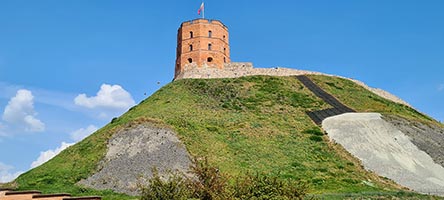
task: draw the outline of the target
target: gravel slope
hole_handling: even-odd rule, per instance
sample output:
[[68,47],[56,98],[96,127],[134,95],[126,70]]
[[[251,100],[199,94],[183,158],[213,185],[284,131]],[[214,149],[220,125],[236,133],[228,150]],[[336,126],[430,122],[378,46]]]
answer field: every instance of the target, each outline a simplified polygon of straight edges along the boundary
[[382,119],[381,115],[377,113],[348,113],[327,118],[322,122],[322,126],[330,138],[341,145],[356,157],[360,159],[367,170],[373,171],[380,175],[391,179],[399,184],[419,192],[435,194],[444,196],[444,168],[433,161],[432,157],[412,143],[409,137],[391,124]]
[[144,182],[152,177],[152,172],[153,168],[157,169],[160,176],[166,176],[172,171],[177,171],[184,174],[189,173],[189,168],[192,164],[188,153],[184,146],[178,139],[173,131],[165,128],[158,128],[147,125],[139,125],[139,126],[122,130],[113,135],[108,144],[108,150],[104,160],[101,161],[98,172],[85,180],[80,181],[80,184],[100,190],[105,189],[111,189],[115,191],[132,195],[138,195],[137,186],[138,182]]
[[424,151],[432,157],[434,161],[444,167],[444,128],[436,125],[419,123],[420,122],[415,122],[404,119],[397,116],[389,115],[391,116],[384,116],[383,119],[390,123],[400,130],[409,137],[414,144],[420,149]]

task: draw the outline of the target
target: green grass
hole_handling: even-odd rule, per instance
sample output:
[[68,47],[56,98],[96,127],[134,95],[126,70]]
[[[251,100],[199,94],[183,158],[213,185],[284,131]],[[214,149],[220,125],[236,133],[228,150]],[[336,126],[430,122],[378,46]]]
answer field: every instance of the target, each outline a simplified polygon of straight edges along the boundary
[[[135,199],[128,196],[114,193],[110,191],[99,191],[83,188],[75,184],[80,180],[86,178],[95,172],[98,163],[105,155],[107,141],[117,129],[136,123],[154,122],[160,126],[169,127],[176,131],[192,156],[208,158],[211,165],[219,167],[221,171],[234,177],[240,174],[255,172],[274,175],[284,179],[300,180],[308,183],[312,194],[398,191],[391,183],[366,171],[339,147],[329,144],[328,140],[304,112],[323,109],[331,107],[306,89],[295,77],[278,77],[254,76],[234,79],[188,79],[176,81],[167,85],[120,117],[81,142],[67,149],[50,161],[20,176],[16,181],[20,189],[38,189],[45,193],[68,192],[74,195],[102,195],[106,199]],[[311,76],[314,81],[331,92],[347,105],[359,111],[381,111],[407,117],[430,121],[431,119],[407,107],[384,100],[354,84],[341,79],[319,76]]]
[[310,78],[317,84],[322,88],[337,98],[343,103],[359,112],[378,112],[384,114],[394,114],[411,120],[424,122],[429,123],[440,124],[437,121],[423,114],[408,106],[390,101],[375,94],[356,84],[350,80],[339,78],[327,76],[315,76],[311,75]]
[[78,186],[75,184],[79,181],[86,178],[93,173],[94,173],[98,162],[102,159],[105,153],[107,140],[111,135],[108,134],[112,126],[113,125],[108,125],[86,139],[76,144],[75,146],[68,148],[46,163],[21,175],[21,176],[15,180],[19,187],[18,190],[40,190],[44,193],[69,193],[80,196],[93,196],[97,195],[106,197],[106,199],[111,199],[115,200],[122,199],[135,199],[135,198],[109,191],[98,191]]
[[336,200],[351,199],[349,200],[356,199],[365,199],[369,200],[388,199],[392,199],[415,200],[425,199],[434,200],[440,200],[444,199],[443,197],[420,194],[412,192],[400,191],[396,191],[398,192],[371,192],[349,193],[330,193],[314,195],[309,195],[308,198],[321,199]]

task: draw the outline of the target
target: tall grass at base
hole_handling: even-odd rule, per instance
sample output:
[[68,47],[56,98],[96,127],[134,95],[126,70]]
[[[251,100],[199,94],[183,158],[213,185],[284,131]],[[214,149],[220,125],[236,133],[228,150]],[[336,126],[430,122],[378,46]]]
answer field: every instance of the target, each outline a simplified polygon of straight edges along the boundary
[[209,165],[205,158],[203,161],[195,162],[192,171],[195,177],[187,178],[183,175],[175,173],[170,174],[170,178],[166,179],[162,179],[157,172],[152,174],[155,175],[151,178],[148,185],[139,185],[139,188],[142,192],[141,200],[182,200],[189,199],[212,200],[241,200],[245,199],[264,200],[283,200],[304,199],[308,190],[307,184],[301,182],[295,181],[282,180],[275,176],[263,175],[257,174],[253,175],[251,174],[241,175],[237,177],[235,182],[230,184],[228,181],[228,175],[222,173],[215,167]]

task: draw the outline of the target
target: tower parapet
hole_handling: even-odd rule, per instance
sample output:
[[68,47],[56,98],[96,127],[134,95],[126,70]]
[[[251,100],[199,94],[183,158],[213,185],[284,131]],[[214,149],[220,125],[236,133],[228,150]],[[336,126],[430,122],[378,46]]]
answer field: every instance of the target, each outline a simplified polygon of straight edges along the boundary
[[187,22],[183,22],[178,30],[177,41],[177,51],[175,71],[175,78],[185,70],[195,68],[212,68],[223,69],[225,63],[230,63],[230,53],[228,29],[221,21],[205,19],[195,19]]

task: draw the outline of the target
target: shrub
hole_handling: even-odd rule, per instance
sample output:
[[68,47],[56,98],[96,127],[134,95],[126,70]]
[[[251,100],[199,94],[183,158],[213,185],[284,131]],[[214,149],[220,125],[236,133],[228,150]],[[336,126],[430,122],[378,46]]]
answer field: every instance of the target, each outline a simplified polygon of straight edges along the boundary
[[195,159],[192,167],[192,171],[195,175],[197,179],[188,181],[193,192],[193,197],[204,200],[227,199],[229,199],[229,193],[227,190],[227,178],[220,173],[218,168],[210,166],[206,158],[201,162]]
[[219,172],[218,168],[210,166],[207,159],[200,162],[195,159],[192,171],[195,177],[191,178],[184,178],[184,175],[176,174],[171,174],[169,179],[163,181],[155,169],[152,177],[149,182],[148,186],[138,185],[141,192],[141,200],[177,200],[190,199],[213,200],[239,200],[244,199],[267,200],[279,200],[302,199],[304,198],[308,190],[307,184],[297,181],[281,180],[277,176],[263,175],[258,174],[254,175],[249,174],[237,177],[233,184],[228,184],[228,180],[227,176]]
[[167,180],[162,180],[162,179],[155,168],[153,171],[153,177],[149,180],[149,184],[146,186],[139,183],[139,188],[141,192],[141,200],[183,200],[187,199],[190,195],[186,182],[182,175],[176,174],[171,174]]

